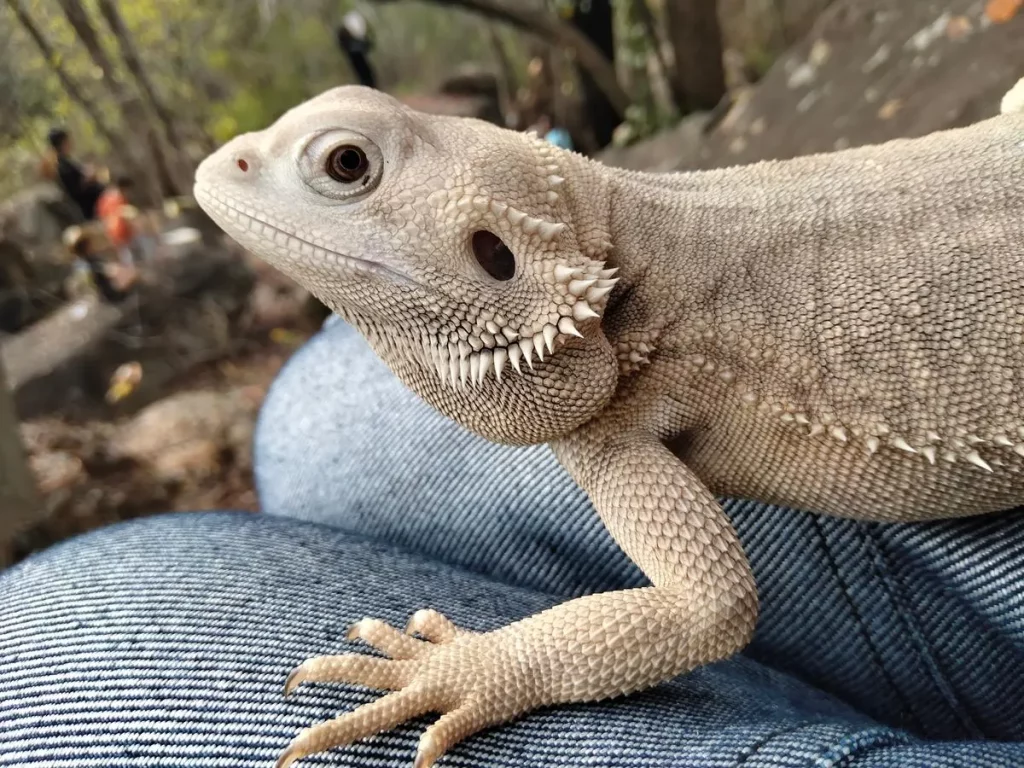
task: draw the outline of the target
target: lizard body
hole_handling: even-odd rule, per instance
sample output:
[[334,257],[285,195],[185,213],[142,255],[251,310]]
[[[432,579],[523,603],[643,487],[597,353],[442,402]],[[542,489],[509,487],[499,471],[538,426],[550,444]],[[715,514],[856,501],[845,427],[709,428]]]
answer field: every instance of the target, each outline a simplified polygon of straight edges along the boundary
[[1003,114],[969,127],[840,152],[709,172],[659,175],[613,170],[530,137],[471,120],[422,115],[373,90],[338,88],[297,107],[265,131],[236,138],[202,163],[195,187],[197,201],[231,236],[299,281],[360,330],[398,377],[440,411],[489,439],[516,444],[546,442],[590,497],[609,530],[654,586],[576,599],[493,632],[467,633],[431,610],[415,613],[405,634],[373,619],[360,621],[351,632],[392,657],[336,656],[313,658],[294,670],[286,689],[306,680],[341,680],[392,689],[391,695],[299,734],[278,764],[383,730],[430,710],[445,713],[421,738],[415,766],[425,768],[462,737],[540,706],[632,692],[742,649],[752,635],[758,609],[755,585],[740,543],[714,497],[718,493],[866,520],[908,521],[980,514],[1024,503],[1024,116],[1021,82],[1003,101]]

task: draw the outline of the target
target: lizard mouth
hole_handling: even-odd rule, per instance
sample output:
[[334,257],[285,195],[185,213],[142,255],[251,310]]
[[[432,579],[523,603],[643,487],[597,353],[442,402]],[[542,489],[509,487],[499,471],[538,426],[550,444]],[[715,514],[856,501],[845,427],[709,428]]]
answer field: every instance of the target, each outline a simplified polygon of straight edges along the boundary
[[251,237],[263,242],[271,243],[292,255],[292,263],[300,270],[303,266],[318,267],[334,272],[340,268],[384,278],[390,281],[418,285],[410,277],[378,263],[344,254],[296,235],[264,220],[255,214],[242,209],[237,203],[215,195],[207,189],[196,197],[209,214],[216,219],[229,234],[237,233],[240,239]]

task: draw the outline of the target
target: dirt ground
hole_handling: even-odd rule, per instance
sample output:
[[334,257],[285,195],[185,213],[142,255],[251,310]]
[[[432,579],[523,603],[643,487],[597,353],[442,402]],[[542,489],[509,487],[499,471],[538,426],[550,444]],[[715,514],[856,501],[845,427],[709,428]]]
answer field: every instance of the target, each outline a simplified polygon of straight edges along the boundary
[[[41,521],[15,540],[13,560],[93,528],[140,516],[167,512],[224,509],[258,511],[252,468],[252,436],[258,410],[275,376],[290,356],[315,330],[317,317],[310,318],[306,294],[289,288],[284,277],[259,267],[258,282],[250,300],[260,317],[250,324],[230,355],[195,367],[168,383],[159,399],[138,410],[113,419],[72,420],[59,413],[23,422],[22,436],[45,508]],[[132,388],[117,375],[111,377],[109,393],[115,397],[119,387]]]

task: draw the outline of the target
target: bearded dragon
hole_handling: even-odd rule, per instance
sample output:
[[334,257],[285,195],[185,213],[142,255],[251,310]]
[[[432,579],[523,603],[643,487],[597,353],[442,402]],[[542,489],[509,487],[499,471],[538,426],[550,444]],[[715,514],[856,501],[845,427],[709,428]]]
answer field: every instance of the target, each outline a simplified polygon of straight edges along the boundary
[[304,681],[342,681],[392,691],[375,701],[299,733],[276,765],[378,733],[429,711],[442,714],[421,736],[414,766],[427,768],[455,742],[541,706],[626,695],[741,650],[752,637],[758,608],[757,590],[744,551],[715,496],[742,497],[866,521],[917,521],[982,514],[1024,503],[1024,80],[1004,100],[1002,114],[964,128],[827,154],[706,172],[654,175],[613,169],[530,136],[471,119],[422,115],[381,92],[351,86],[333,89],[293,109],[265,130],[236,137],[205,160],[196,174],[195,197],[204,210],[239,243],[300,282],[357,329],[397,376],[431,405],[479,435],[508,444],[546,443],[590,498],[613,537],[646,574],[652,586],[581,597],[488,633],[463,630],[433,610],[415,612],[404,632],[376,619],[359,620],[349,632],[387,656],[349,654],[308,659],[288,676],[286,693]]

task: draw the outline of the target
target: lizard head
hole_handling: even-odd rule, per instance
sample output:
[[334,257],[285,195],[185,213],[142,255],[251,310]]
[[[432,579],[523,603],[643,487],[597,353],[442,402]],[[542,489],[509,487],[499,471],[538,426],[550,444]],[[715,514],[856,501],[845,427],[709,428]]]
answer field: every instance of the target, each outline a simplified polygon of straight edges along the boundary
[[515,443],[544,442],[567,433],[603,409],[617,385],[618,364],[599,322],[617,279],[600,256],[610,247],[594,211],[601,191],[563,178],[592,173],[589,162],[539,139],[476,120],[422,114],[377,91],[351,86],[332,89],[286,113],[267,129],[235,138],[205,160],[196,173],[195,196],[202,208],[239,244],[288,274],[360,330],[388,366],[409,386],[444,413],[490,439]]

